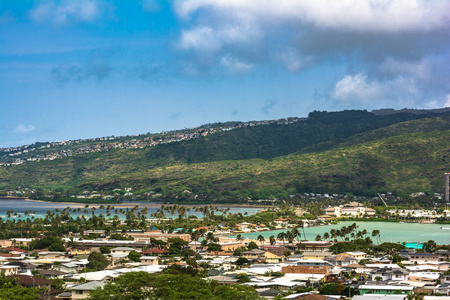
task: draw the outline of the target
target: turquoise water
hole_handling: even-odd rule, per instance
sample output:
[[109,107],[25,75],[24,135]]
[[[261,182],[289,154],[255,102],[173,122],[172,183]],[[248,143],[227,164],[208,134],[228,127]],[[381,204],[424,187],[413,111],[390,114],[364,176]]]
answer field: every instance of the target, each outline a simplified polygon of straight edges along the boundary
[[[425,242],[429,240],[433,240],[440,244],[450,244],[450,230],[443,230],[439,228],[444,225],[438,224],[403,223],[383,222],[356,222],[359,227],[357,230],[361,231],[365,228],[369,233],[369,237],[374,229],[380,230],[381,241],[384,242],[411,242],[409,243]],[[340,224],[305,228],[306,239],[311,240],[314,240],[318,233],[323,236],[324,232],[328,232],[332,229],[339,229],[343,226],[348,226],[355,222],[341,222]],[[286,231],[284,230],[274,230],[276,231],[254,232],[241,235],[248,238],[255,238],[261,234],[267,239],[272,235],[276,237],[279,232]],[[301,231],[302,235],[301,239],[305,239]]]

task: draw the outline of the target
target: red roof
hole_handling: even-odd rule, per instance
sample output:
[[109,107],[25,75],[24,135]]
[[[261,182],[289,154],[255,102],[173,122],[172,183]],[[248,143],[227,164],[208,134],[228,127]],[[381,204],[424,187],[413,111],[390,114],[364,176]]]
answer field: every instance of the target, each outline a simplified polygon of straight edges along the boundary
[[8,247],[6,248],[2,248],[2,250],[12,251],[19,252],[27,252],[27,251],[20,248],[12,247]]

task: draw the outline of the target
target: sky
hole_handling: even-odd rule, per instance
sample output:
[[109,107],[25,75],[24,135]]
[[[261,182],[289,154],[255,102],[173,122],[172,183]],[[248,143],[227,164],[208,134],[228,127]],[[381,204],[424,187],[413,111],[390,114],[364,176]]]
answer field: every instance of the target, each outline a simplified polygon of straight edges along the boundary
[[314,110],[336,111],[345,109],[416,108],[450,107],[450,1],[390,0],[187,0],[168,1],[152,0],[133,1],[117,0],[43,0],[39,1],[0,0],[0,148],[42,142],[108,136],[128,135],[187,128],[213,122],[263,120],[291,117],[304,117]]

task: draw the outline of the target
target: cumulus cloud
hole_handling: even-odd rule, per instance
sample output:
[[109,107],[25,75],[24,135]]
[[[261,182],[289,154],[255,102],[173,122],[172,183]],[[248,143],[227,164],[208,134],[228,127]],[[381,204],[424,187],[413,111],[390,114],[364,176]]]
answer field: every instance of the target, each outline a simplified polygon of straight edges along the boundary
[[450,107],[450,94],[448,95],[447,96],[444,103],[444,107]]
[[337,82],[333,91],[331,95],[333,98],[345,101],[357,101],[368,102],[378,98],[384,94],[383,86],[376,82],[368,82],[365,74],[359,73],[355,75],[349,75],[345,77],[341,80]]
[[18,126],[14,128],[13,132],[16,133],[23,134],[31,132],[36,130],[36,127],[32,125],[28,125],[20,124]]
[[369,104],[373,107],[386,107],[386,105],[392,105],[393,100],[404,106],[416,106],[420,101],[422,95],[417,87],[417,83],[415,78],[399,76],[392,79],[380,80],[376,78],[371,79],[364,73],[359,73],[352,75],[347,75],[336,83],[330,94],[330,97],[344,104],[359,105],[366,106]]
[[[183,24],[178,43],[180,49],[202,59],[193,59],[190,66],[191,70],[199,70],[198,61],[204,70],[210,70],[232,64],[230,58],[248,64],[247,74],[260,65],[272,66],[280,63],[288,72],[298,72],[333,61],[348,67],[348,75],[338,80],[329,94],[335,99],[364,99],[369,102],[378,97],[414,101],[423,98],[441,99],[450,92],[449,80],[450,50],[450,1],[396,0],[344,0],[340,1],[328,0],[185,0],[175,2],[174,7]],[[231,75],[244,74],[237,72],[227,72]],[[399,90],[407,94],[402,95]]]
[[29,12],[30,17],[35,21],[40,22],[51,22],[59,25],[71,22],[90,22],[96,19],[101,13],[100,2],[96,1],[78,0],[67,0],[59,2],[42,2],[35,8]]
[[400,0],[395,1],[383,0],[371,0],[367,1],[353,0],[317,0],[313,1],[305,0],[248,0],[244,1],[238,0],[187,0],[176,2],[176,10],[180,16],[185,18],[202,9],[207,9],[234,14],[240,14],[274,22],[283,21],[299,21],[309,23],[322,28],[337,28],[352,31],[393,32],[401,32],[414,30],[427,31],[439,28],[446,27],[449,19],[448,12],[450,6],[448,2],[442,1]]

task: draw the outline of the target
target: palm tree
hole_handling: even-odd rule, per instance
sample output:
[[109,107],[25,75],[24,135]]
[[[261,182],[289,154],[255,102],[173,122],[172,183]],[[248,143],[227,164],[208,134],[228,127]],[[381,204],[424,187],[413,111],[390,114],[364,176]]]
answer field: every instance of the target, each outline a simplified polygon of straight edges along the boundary
[[277,235],[277,239],[283,241],[283,247],[284,245],[284,241],[286,237],[286,233],[285,232],[281,232]]
[[300,219],[299,226],[302,228],[304,239],[307,240],[304,228],[304,222],[301,220]]
[[264,243],[265,239],[263,235],[258,235],[257,240],[261,242],[262,245],[264,245]]
[[244,236],[243,238],[241,234],[238,234],[236,237],[236,241],[239,242],[244,240]]
[[272,234],[269,238],[270,244],[273,245],[275,244],[276,240],[275,236],[273,235]]

